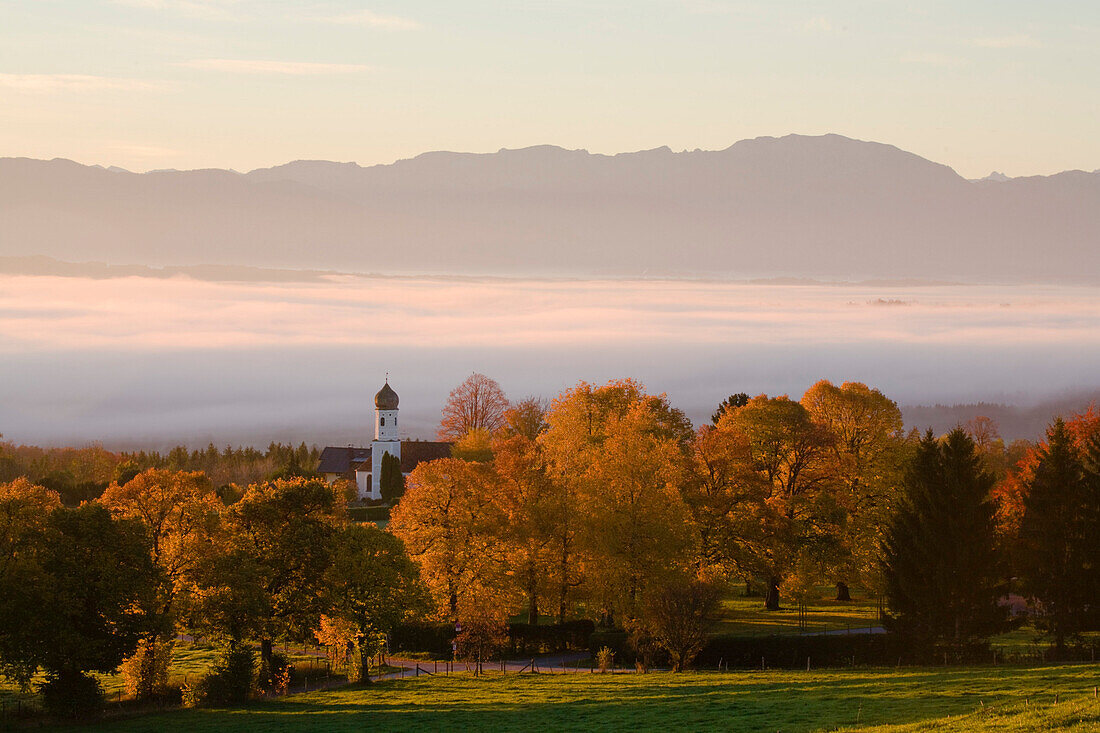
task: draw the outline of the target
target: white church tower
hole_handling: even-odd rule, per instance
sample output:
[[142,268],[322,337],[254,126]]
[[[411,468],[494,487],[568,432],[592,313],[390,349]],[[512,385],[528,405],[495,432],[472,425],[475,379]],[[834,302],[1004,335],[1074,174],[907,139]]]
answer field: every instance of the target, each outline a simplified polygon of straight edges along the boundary
[[401,444],[398,432],[398,410],[399,398],[396,392],[388,385],[388,377],[383,387],[375,396],[375,434],[371,446],[371,482],[369,496],[376,499],[381,497],[381,475],[383,456],[386,452],[400,460],[401,456]]

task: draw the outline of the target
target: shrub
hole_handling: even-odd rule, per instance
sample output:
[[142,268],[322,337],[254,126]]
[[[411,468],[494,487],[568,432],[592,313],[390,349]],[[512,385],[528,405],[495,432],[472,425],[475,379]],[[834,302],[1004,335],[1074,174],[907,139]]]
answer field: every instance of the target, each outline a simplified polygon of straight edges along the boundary
[[61,718],[75,719],[95,716],[102,712],[104,701],[99,682],[92,676],[77,672],[65,674],[50,673],[40,688],[43,708],[48,714]]
[[718,588],[713,584],[697,580],[681,580],[662,588],[647,601],[643,622],[632,634],[635,648],[645,665],[649,664],[655,647],[667,651],[673,671],[680,671],[689,666],[708,641],[710,633],[718,618],[720,609]]
[[256,660],[254,650],[242,643],[234,643],[229,646],[215,665],[213,672],[205,677],[195,689],[195,698],[204,705],[238,704],[247,701],[252,692],[255,680]]
[[[163,693],[168,685],[168,673],[174,641],[169,640],[153,644],[145,643],[140,644],[134,654],[123,661],[120,669],[124,682],[127,695],[134,697],[148,697]],[[143,683],[143,674],[148,677]]]
[[613,666],[614,653],[609,647],[603,646],[596,654],[596,660],[598,669],[601,673],[605,673]]

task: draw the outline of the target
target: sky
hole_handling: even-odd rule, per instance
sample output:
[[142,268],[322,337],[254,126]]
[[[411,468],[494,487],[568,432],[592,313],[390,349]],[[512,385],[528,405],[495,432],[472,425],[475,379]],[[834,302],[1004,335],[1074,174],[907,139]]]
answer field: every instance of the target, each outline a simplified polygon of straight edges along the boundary
[[794,2],[675,0],[497,2],[210,0],[0,0],[0,156],[58,157],[135,169],[216,167],[247,170],[304,158],[383,164],[431,150],[486,152],[546,143],[610,154],[656,147],[722,149],[740,139],[766,135],[834,133],[892,144],[952,167],[967,178],[997,170],[1015,176],[1100,168],[1100,6],[1095,0],[927,0],[830,0]]
[[793,285],[675,280],[599,281],[330,276],[289,282],[226,282],[177,277],[92,278],[0,275],[0,431],[8,441],[44,445],[81,445],[90,440],[125,448],[238,443],[265,445],[272,440],[337,445],[369,443],[373,401],[387,372],[400,395],[404,436],[432,438],[449,390],[475,370],[497,379],[511,397],[552,397],[582,380],[599,383],[629,375],[703,424],[721,399],[737,391],[798,396],[819,379],[867,382],[903,405],[985,401],[1017,404],[1095,389],[1100,366],[1100,291],[1088,287],[992,286]]

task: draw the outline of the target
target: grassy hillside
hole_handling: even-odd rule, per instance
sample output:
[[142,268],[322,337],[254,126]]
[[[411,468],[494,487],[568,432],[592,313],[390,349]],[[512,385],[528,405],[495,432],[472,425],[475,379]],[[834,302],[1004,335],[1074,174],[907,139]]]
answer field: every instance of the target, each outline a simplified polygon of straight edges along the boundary
[[1093,699],[1093,687],[1100,683],[1100,667],[1091,664],[1024,668],[1002,667],[839,671],[620,675],[493,675],[479,679],[466,675],[412,679],[380,683],[368,689],[348,688],[293,696],[239,710],[186,710],[79,728],[85,731],[205,731],[221,733],[250,730],[281,731],[318,731],[529,730],[586,729],[590,730],[713,729],[798,732],[856,728],[878,731],[1024,731],[1060,728],[1073,731],[1100,730],[1100,700]]

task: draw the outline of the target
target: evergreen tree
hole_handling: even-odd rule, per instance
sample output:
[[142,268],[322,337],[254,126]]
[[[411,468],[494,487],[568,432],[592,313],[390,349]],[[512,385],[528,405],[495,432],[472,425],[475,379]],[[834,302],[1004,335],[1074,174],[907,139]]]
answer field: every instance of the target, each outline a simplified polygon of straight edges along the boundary
[[942,643],[959,650],[1004,629],[1007,611],[997,604],[1002,592],[994,550],[994,510],[988,496],[994,479],[982,469],[973,440],[959,427],[938,442],[929,431],[920,443],[904,478],[902,500],[884,535],[882,565],[890,614],[885,619],[889,629],[907,637],[917,650],[931,651],[932,645]]
[[400,459],[385,451],[382,458],[380,477],[380,493],[383,500],[390,504],[395,503],[404,494],[405,484],[401,470]]
[[729,396],[720,403],[716,411],[712,414],[711,418],[712,424],[717,425],[721,418],[727,411],[745,406],[749,402],[750,398],[748,394],[744,393],[738,393]]
[[1091,471],[1085,472],[1080,455],[1064,422],[1059,417],[1047,431],[1047,444],[1040,449],[1038,465],[1027,483],[1020,532],[1021,547],[1020,572],[1024,592],[1037,602],[1037,625],[1054,636],[1056,651],[1060,656],[1064,651],[1066,638],[1074,636],[1082,630],[1090,603],[1095,603],[1098,597],[1095,582],[1098,550],[1097,499],[1100,476],[1097,472],[1100,447],[1095,438],[1089,444],[1087,454]]

